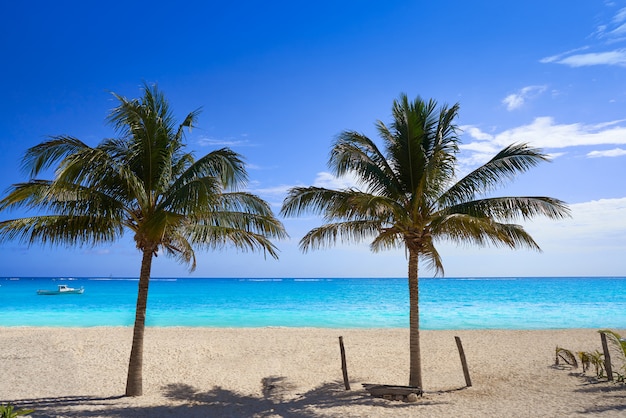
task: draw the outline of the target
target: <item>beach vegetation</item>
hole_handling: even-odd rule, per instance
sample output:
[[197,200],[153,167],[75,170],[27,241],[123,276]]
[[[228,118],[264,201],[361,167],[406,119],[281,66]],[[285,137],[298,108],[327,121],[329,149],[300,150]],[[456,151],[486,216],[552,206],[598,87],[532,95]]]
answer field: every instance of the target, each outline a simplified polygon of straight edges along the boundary
[[[243,157],[228,148],[215,150],[197,159],[186,149],[185,132],[195,126],[200,110],[191,111],[178,124],[168,102],[156,85],[143,84],[143,97],[131,100],[113,93],[117,103],[107,119],[117,133],[117,138],[105,139],[93,147],[72,136],[54,136],[26,151],[22,164],[30,177],[29,181],[11,186],[7,194],[0,202],[0,210],[23,209],[36,211],[35,215],[0,222],[0,241],[17,240],[30,244],[35,243],[91,246],[117,241],[127,232],[131,233],[136,247],[142,255],[132,344],[127,379],[126,396],[142,396],[143,345],[148,293],[153,258],[160,254],[170,256],[194,270],[196,266],[195,249],[213,250],[231,247],[244,251],[260,251],[274,258],[278,257],[277,247],[270,240],[286,237],[285,229],[265,201],[245,190],[248,177]],[[40,175],[53,167],[53,180],[38,179]]]
[[0,407],[0,418],[15,418],[15,417],[28,415],[33,413],[35,411],[32,409],[15,409],[15,407],[10,404],[3,405],[3,403]]
[[[559,346],[557,346],[555,356],[555,365],[559,366],[562,362],[574,368],[578,368],[577,355],[570,350]],[[585,369],[585,364],[587,364],[586,359],[579,357],[583,366],[583,372]],[[578,353],[579,355],[582,353]]]
[[622,338],[620,334],[614,331],[606,329],[598,330],[598,332],[605,335],[612,363],[616,365],[612,369],[614,375],[616,375],[616,381],[623,383],[626,379],[626,339]]
[[438,106],[435,100],[424,100],[419,97],[412,101],[403,93],[392,105],[392,123],[388,126],[379,121],[376,126],[383,145],[382,149],[366,135],[352,130],[341,132],[332,145],[328,162],[333,174],[339,177],[351,176],[357,180],[355,186],[337,189],[312,186],[290,188],[280,213],[285,216],[299,216],[305,214],[321,215],[325,223],[308,231],[300,241],[300,249],[304,251],[329,247],[337,243],[358,242],[370,239],[370,249],[375,252],[398,248],[404,249],[408,258],[410,348],[409,385],[422,388],[422,380],[419,326],[419,290],[418,273],[421,263],[438,275],[444,275],[443,263],[435,244],[444,241],[482,246],[490,244],[499,247],[541,249],[535,241],[517,221],[530,219],[540,215],[555,219],[567,217],[570,213],[566,203],[554,198],[537,196],[515,197],[493,197],[493,192],[522,173],[549,159],[542,151],[525,144],[512,144],[499,151],[486,163],[463,176],[458,166],[459,128],[456,123],[460,104]]
[[597,378],[603,378],[605,375],[605,364],[604,354],[598,350],[593,351],[595,352],[587,352],[583,354],[594,367]]
[[[555,365],[560,365],[561,361],[575,368],[578,368],[577,356],[582,366],[583,374],[593,366],[595,370],[596,378],[600,379],[606,377],[607,370],[605,353],[598,350],[592,352],[588,351],[578,351],[575,356],[573,351],[557,346]],[[610,355],[613,376],[618,383],[624,383],[626,380],[626,341],[617,332],[606,329],[597,331],[606,337],[607,348]]]
[[591,356],[588,352],[580,351],[581,352],[577,352],[578,358],[579,358],[582,365],[582,367],[583,373],[587,371],[590,367],[592,361]]
[[598,330],[598,332],[605,335],[607,339],[607,343],[611,345],[618,353],[621,353],[626,356],[626,339],[622,338],[621,335],[614,331],[606,329]]

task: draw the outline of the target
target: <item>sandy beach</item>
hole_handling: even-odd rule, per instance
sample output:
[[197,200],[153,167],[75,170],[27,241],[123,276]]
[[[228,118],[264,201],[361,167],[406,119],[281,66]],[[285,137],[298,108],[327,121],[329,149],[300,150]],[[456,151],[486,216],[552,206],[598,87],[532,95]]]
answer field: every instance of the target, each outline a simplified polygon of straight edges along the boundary
[[[554,352],[557,345],[574,350],[594,351],[602,348],[597,330],[553,330],[531,331],[487,330],[473,331],[422,331],[422,352],[425,395],[414,403],[373,398],[361,388],[363,383],[404,385],[408,383],[408,329],[347,330],[306,328],[147,328],[144,355],[144,396],[136,398],[123,397],[132,332],[131,328],[0,328],[0,356],[4,376],[0,383],[0,402],[35,409],[33,417],[473,417],[625,416],[626,412],[626,385],[594,380],[595,371],[582,375],[581,370],[554,367]],[[352,390],[346,392],[342,378],[338,336],[343,336],[346,351],[348,371]],[[462,339],[473,385],[467,389],[454,336]]]

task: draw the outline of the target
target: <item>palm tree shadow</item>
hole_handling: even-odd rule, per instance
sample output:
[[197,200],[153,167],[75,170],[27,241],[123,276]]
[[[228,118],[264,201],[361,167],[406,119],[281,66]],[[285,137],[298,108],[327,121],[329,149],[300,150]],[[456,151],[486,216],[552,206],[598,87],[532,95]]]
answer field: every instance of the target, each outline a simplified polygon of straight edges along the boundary
[[323,416],[315,409],[326,409],[342,406],[374,406],[388,408],[407,408],[422,405],[430,405],[438,403],[428,400],[424,400],[414,404],[399,402],[394,402],[372,397],[363,390],[346,391],[343,387],[343,382],[336,381],[323,384],[304,393],[293,394],[294,385],[290,384],[284,376],[270,376],[262,379],[262,398],[238,393],[217,386],[207,392],[200,392],[191,386],[183,384],[171,384],[164,388],[164,396],[172,400],[195,403],[199,407],[205,408],[216,416],[240,416],[245,410],[245,415],[265,416],[276,415],[287,418],[295,417],[314,418]]
[[593,405],[581,411],[586,414],[595,414],[619,411],[622,413],[626,410],[626,385],[617,383],[610,384],[606,382],[600,382],[595,378],[586,378],[583,386],[575,391],[579,393],[594,393],[601,394],[605,400],[612,400],[604,405]]
[[162,388],[162,396],[172,402],[166,405],[144,406],[121,405],[117,402],[125,396],[98,397],[88,396],[74,396],[15,400],[10,403],[16,407],[36,410],[30,415],[34,418],[71,417],[105,417],[117,418],[170,416],[190,418],[205,417],[279,416],[285,418],[321,418],[329,415],[320,411],[336,407],[367,406],[376,408],[395,409],[417,408],[442,403],[428,399],[422,399],[416,403],[407,403],[371,397],[365,390],[345,390],[342,382],[336,381],[323,384],[304,393],[294,393],[295,386],[282,376],[269,376],[261,380],[261,396],[247,395],[216,386],[206,392],[187,384],[169,384]]

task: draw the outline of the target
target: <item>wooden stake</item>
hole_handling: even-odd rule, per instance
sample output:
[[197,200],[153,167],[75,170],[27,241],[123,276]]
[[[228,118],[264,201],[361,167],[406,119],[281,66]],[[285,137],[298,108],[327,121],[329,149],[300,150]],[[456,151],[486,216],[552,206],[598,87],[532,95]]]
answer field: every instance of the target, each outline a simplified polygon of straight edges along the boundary
[[456,336],[455,335],[455,339],[459,353],[462,365],[464,375],[467,387],[471,387],[472,385],[468,367],[466,359],[460,337]]
[[351,390],[349,381],[348,376],[346,359],[345,350],[343,342],[343,337],[339,335],[339,341],[341,357],[342,368],[344,384],[346,390]]
[[601,340],[604,353],[604,358],[605,368],[607,375],[607,377],[609,381],[613,381],[613,377],[611,361],[610,354],[605,333],[601,332]]

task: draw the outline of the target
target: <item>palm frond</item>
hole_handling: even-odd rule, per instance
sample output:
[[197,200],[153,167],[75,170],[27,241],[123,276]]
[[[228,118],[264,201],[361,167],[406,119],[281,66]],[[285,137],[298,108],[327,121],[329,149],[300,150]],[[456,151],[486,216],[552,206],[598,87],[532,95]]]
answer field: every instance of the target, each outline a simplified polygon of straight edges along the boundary
[[0,211],[9,210],[13,210],[22,208],[31,209],[45,209],[47,205],[51,203],[49,199],[47,198],[51,183],[51,181],[45,180],[31,180],[31,182],[14,184],[5,197],[0,202]]
[[[271,209],[267,203],[253,194],[241,192],[220,194],[212,204],[203,210],[199,210],[185,216],[190,221],[185,227],[185,234],[192,243],[211,248],[218,248],[229,244],[241,249],[262,249],[267,252],[273,257],[277,256],[276,248],[269,240],[269,238],[283,238],[287,236],[281,222],[274,217]],[[224,234],[221,238],[218,234]]]
[[213,177],[221,182],[221,187],[225,190],[236,190],[242,188],[246,183],[248,179],[243,159],[239,154],[227,148],[223,148],[211,152],[203,157],[194,162],[183,172],[182,172],[171,187],[177,188],[186,183],[198,178]]
[[385,250],[391,250],[405,247],[405,241],[403,236],[396,228],[392,227],[390,228],[382,228],[378,234],[370,244],[370,249],[374,252],[379,252]]
[[623,339],[620,334],[614,331],[606,329],[602,329],[597,332],[604,334],[609,338],[616,347],[617,348],[621,348],[625,355],[626,355],[626,339]]
[[599,333],[604,335],[606,339],[607,343],[607,347],[609,351],[612,365],[614,366],[614,373],[618,370],[622,372],[626,371],[626,341],[622,340],[621,336],[613,330],[603,329],[598,331]]
[[478,195],[483,195],[499,187],[515,178],[515,176],[526,171],[544,161],[549,161],[548,157],[538,149],[522,143],[523,144],[513,144],[504,148],[489,161],[471,172],[455,184],[445,193],[441,196],[441,201],[448,205],[473,199]]
[[435,276],[444,276],[444,269],[443,262],[439,253],[436,248],[431,241],[426,245],[425,245],[420,254],[420,257],[426,264],[427,269],[434,272]]
[[53,245],[82,246],[86,245],[91,246],[101,243],[112,242],[123,234],[123,229],[121,225],[103,217],[81,216],[36,216],[4,221],[0,222],[0,242],[17,241],[29,244],[41,243]]
[[337,202],[341,203],[349,197],[350,191],[333,190],[312,186],[310,187],[294,187],[289,190],[287,195],[283,202],[280,214],[286,217],[297,216],[308,213],[315,214],[325,214],[329,207],[333,207],[337,206]]
[[379,230],[379,223],[370,221],[347,221],[349,222],[332,223],[328,223],[313,229],[306,234],[300,241],[300,249],[304,252],[314,249],[328,248],[334,245],[338,242],[349,242],[358,243],[368,238],[375,236]]
[[191,244],[181,232],[181,228],[174,228],[172,231],[168,230],[161,244],[161,246],[168,255],[176,259],[179,263],[189,265],[189,271],[191,272],[195,271],[197,265],[195,253]]
[[348,173],[354,174],[358,182],[367,188],[367,192],[373,194],[397,194],[402,192],[396,179],[395,174],[383,155],[371,139],[359,133],[352,131],[344,131],[338,137],[333,146],[328,164],[337,176],[342,176]]
[[[189,234],[192,238],[192,242],[200,247],[215,250],[223,249],[231,246],[242,251],[261,251],[276,259],[278,258],[278,249],[270,240],[266,234],[243,230],[239,228],[219,225],[212,225],[194,224],[189,227]],[[272,230],[276,230],[278,225],[274,225]]]
[[576,357],[572,351],[561,347],[557,346],[555,352],[555,365],[560,365],[561,361],[570,366],[577,368],[578,364]]
[[59,162],[71,155],[89,148],[86,144],[74,137],[61,135],[62,136],[53,136],[48,140],[28,149],[22,161],[22,169],[27,172],[31,178],[35,177],[44,170],[50,168],[54,164]]
[[527,220],[539,216],[544,216],[550,219],[561,219],[570,216],[570,211],[566,203],[557,199],[546,197],[496,197],[460,203],[446,208],[445,212],[451,214],[455,213],[504,221],[513,221],[519,219]]
[[177,139],[176,143],[181,143],[184,133],[184,128],[188,128],[189,132],[194,128],[201,110],[202,109],[198,108],[188,114],[183,121],[179,126],[175,138]]
[[217,179],[213,177],[204,177],[191,180],[183,184],[177,183],[170,188],[166,190],[159,205],[167,210],[182,214],[191,214],[199,212],[203,212],[212,207],[216,204],[222,191],[221,182]]
[[13,185],[12,191],[0,201],[0,210],[23,208],[29,210],[36,210],[64,216],[90,216],[111,218],[112,222],[121,220],[126,209],[121,202],[96,189],[73,184],[61,183],[57,181],[31,180],[30,182]]
[[489,218],[481,218],[463,214],[455,214],[444,217],[432,224],[433,228],[433,234],[437,239],[446,240],[453,242],[477,245],[482,246],[492,245],[496,247],[506,246],[513,249],[522,247],[540,251],[540,247],[526,231],[521,225],[499,223]]

